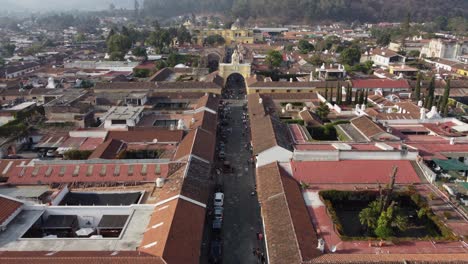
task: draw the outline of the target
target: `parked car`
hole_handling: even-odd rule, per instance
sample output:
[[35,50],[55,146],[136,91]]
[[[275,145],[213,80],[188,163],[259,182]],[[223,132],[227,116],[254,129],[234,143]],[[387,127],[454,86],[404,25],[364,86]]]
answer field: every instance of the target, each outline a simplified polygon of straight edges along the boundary
[[224,173],[232,173],[234,172],[234,168],[231,165],[229,161],[224,161],[222,167],[223,174]]
[[212,228],[214,231],[218,231],[221,230],[222,226],[222,220],[220,219],[214,219],[212,224]]
[[224,208],[220,207],[215,207],[214,210],[214,219],[223,219],[223,214]]
[[46,154],[47,157],[55,157],[55,151],[53,150],[48,150]]
[[221,263],[222,259],[222,242],[219,240],[214,240],[212,241],[211,242],[210,253],[210,257],[211,263]]
[[218,155],[219,159],[224,160],[226,156],[224,151],[220,151]]
[[222,207],[224,202],[224,194],[221,192],[217,192],[216,194],[215,192],[214,199],[214,206],[217,207]]

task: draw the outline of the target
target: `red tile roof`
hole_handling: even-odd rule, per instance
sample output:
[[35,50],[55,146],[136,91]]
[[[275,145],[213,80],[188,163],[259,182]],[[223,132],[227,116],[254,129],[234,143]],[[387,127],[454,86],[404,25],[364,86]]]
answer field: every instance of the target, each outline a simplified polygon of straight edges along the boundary
[[156,128],[136,128],[138,129],[127,131],[109,131],[107,135],[107,139],[114,139],[123,141],[127,143],[139,143],[144,142],[148,143],[149,142],[153,143],[156,139],[158,143],[171,142],[181,142],[183,135],[183,130],[172,130]]
[[23,204],[23,203],[7,198],[9,197],[0,196],[0,226],[2,226],[8,218],[14,214]]
[[387,89],[391,89],[395,88],[402,89],[410,89],[410,87],[407,81],[403,79],[399,80],[379,79],[360,79],[356,80],[352,80],[352,87],[355,89],[374,89],[378,88]]
[[342,161],[319,161],[301,162],[295,161],[291,162],[294,178],[299,181],[311,184],[325,184],[329,183],[350,184],[365,184],[388,183],[393,166],[398,166],[398,173],[396,179],[396,183],[419,183],[421,181],[412,164],[411,161],[397,160],[398,161],[386,160],[344,160]]
[[198,129],[190,131],[185,137],[179,145],[176,152],[174,159],[177,160],[187,157],[192,154],[208,161],[213,161],[215,149],[216,141],[216,136],[202,129],[198,128]]
[[262,204],[261,211],[265,227],[265,233],[269,255],[269,259],[270,263],[300,263],[308,261],[321,254],[315,247],[317,244],[317,237],[312,224],[299,186],[297,182],[280,168],[277,163],[272,163],[258,168],[256,176],[257,180],[257,188],[259,201]]
[[168,263],[198,263],[200,255],[200,247],[202,239],[205,216],[205,208],[180,198],[179,198],[160,205],[156,207],[148,225],[147,231],[145,232],[139,248],[139,251],[156,256],[160,256]]
[[373,263],[396,264],[404,263],[413,264],[460,264],[467,263],[468,254],[434,254],[429,253],[425,254],[325,254],[313,260],[312,263],[321,264],[339,263],[348,264],[369,264]]
[[119,164],[120,160],[115,163],[101,163],[93,164],[89,163],[71,164],[67,163],[59,164],[37,164],[27,167],[17,166],[11,169],[8,174],[8,183],[13,184],[39,184],[62,183],[85,182],[153,182],[160,177],[167,177],[169,170],[169,163],[163,163],[159,164],[149,163],[143,164],[131,163]]
[[65,263],[70,264],[166,264],[160,257],[152,256],[135,251],[122,251],[116,252],[94,251],[66,251],[52,252],[28,251],[4,251],[0,253],[0,263],[5,264],[61,264]]
[[125,150],[125,143],[119,140],[110,139],[103,143],[98,146],[89,157],[88,159],[116,159],[120,153],[124,150]]

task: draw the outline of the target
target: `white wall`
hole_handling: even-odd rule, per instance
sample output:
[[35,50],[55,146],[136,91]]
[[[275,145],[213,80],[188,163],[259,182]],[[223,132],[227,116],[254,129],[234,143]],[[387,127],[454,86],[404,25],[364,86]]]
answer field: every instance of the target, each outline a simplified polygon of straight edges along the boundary
[[257,161],[256,163],[257,167],[258,167],[269,164],[276,161],[281,162],[289,162],[292,158],[293,154],[294,153],[290,151],[283,148],[279,146],[275,146],[275,147],[269,149],[265,151],[264,151],[257,155]]

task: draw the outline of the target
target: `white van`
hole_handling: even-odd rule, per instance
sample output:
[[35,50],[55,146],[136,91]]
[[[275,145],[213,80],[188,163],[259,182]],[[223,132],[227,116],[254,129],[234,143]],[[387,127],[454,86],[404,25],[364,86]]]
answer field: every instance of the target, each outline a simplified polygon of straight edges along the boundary
[[224,203],[224,194],[221,192],[217,192],[216,194],[215,192],[214,199],[214,206],[217,207],[222,207]]

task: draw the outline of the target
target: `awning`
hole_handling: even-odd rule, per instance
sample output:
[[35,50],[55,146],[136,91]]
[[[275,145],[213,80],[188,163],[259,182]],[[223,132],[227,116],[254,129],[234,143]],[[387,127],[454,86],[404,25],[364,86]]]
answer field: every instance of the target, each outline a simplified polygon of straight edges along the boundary
[[440,167],[444,170],[451,171],[449,170],[456,171],[467,171],[468,169],[468,165],[465,164],[457,160],[453,159],[444,160],[438,159],[433,159],[434,162]]

